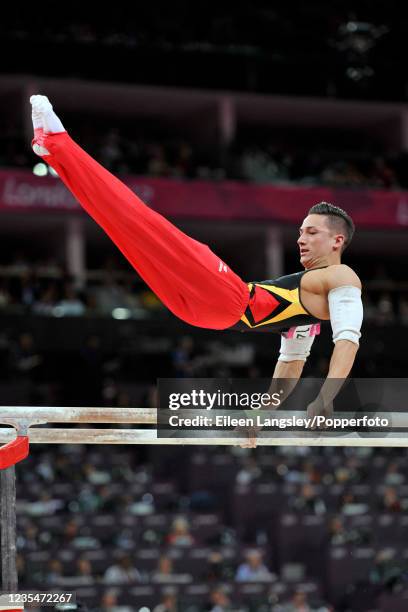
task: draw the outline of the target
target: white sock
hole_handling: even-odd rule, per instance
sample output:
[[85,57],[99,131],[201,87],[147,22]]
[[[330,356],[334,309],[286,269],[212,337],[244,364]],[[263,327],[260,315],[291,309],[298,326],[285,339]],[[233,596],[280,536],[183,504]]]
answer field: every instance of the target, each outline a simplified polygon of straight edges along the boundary
[[61,121],[55,113],[51,104],[46,96],[38,95],[31,96],[30,101],[32,105],[32,117],[34,130],[38,129],[42,127],[46,133],[64,132],[65,129]]
[[51,110],[43,114],[43,126],[45,133],[65,132],[65,128],[59,118],[56,114],[51,107]]

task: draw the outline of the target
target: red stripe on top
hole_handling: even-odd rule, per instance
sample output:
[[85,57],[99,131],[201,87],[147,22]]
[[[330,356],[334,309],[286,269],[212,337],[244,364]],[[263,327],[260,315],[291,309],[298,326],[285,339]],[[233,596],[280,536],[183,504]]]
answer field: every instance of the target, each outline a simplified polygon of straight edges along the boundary
[[250,300],[249,304],[255,323],[260,322],[268,316],[273,314],[273,313],[279,305],[278,300],[269,292],[261,287],[257,286],[254,294]]

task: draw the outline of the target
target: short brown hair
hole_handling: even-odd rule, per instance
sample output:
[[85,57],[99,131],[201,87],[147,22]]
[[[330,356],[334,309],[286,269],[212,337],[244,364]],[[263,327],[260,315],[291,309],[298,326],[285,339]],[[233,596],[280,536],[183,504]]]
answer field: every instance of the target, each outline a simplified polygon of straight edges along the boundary
[[309,209],[308,214],[317,214],[327,216],[330,227],[335,231],[341,231],[345,236],[345,240],[342,250],[342,253],[350,243],[353,237],[355,230],[355,226],[350,216],[341,208],[330,203],[324,202],[320,202]]

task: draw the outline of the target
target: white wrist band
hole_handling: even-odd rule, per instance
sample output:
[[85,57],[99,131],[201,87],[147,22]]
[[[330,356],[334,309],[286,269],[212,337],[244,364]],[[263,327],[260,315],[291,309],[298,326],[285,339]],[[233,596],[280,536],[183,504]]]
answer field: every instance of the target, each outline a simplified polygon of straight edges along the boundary
[[295,361],[306,361],[308,356],[310,355],[310,350],[315,338],[315,335],[310,335],[312,325],[305,326],[298,326],[290,339],[284,336],[286,335],[281,334],[281,342],[280,353],[278,361],[288,362]]

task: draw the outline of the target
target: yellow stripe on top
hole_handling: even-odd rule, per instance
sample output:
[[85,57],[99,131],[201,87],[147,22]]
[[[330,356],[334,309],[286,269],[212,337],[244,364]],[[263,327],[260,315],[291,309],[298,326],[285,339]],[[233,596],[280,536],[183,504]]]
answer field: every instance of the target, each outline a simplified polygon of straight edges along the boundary
[[[299,315],[307,315],[309,314],[303,307],[300,302],[299,295],[299,288],[291,289],[291,290],[273,285],[265,285],[256,283],[256,285],[272,294],[285,299],[289,304],[280,314],[273,316],[269,319],[260,323],[253,325],[251,325],[245,314],[240,318],[249,328],[261,327],[270,324],[281,322]],[[253,285],[252,282],[249,286],[251,291]]]
[[[273,285],[268,285],[258,284],[256,285],[260,287],[273,294],[275,294],[283,298],[292,303],[296,302],[300,303],[299,300],[299,288],[291,289],[287,289]],[[303,308],[303,312],[307,314],[305,310]]]

